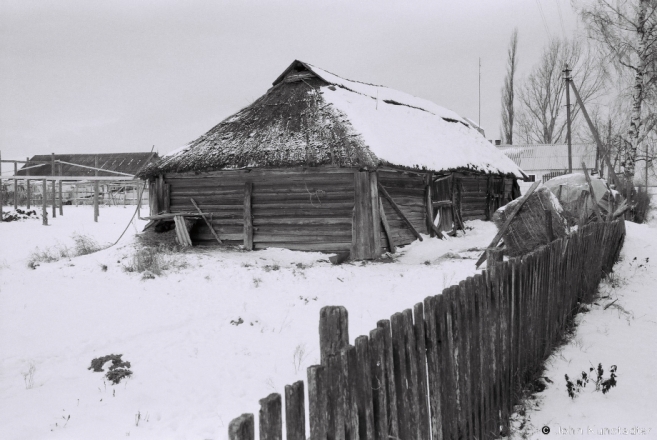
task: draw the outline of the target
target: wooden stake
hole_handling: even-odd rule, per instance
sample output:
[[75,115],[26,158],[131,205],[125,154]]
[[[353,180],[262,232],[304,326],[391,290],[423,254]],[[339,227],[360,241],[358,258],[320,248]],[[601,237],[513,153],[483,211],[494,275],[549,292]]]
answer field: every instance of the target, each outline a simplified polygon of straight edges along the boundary
[[254,415],[250,413],[245,413],[230,422],[228,430],[229,436],[229,440],[254,440]]
[[[63,216],[63,203],[64,205],[63,196],[63,181],[59,179],[58,183],[59,201],[59,212],[60,216]],[[61,166],[60,164],[60,168],[61,170]],[[60,174],[61,176],[61,172],[60,170]]]
[[552,212],[548,209],[544,210],[545,214],[546,230],[548,244],[554,240],[553,226],[552,219]]
[[325,306],[320,311],[319,333],[320,341],[320,357],[322,365],[327,365],[327,360],[329,356],[339,353],[341,349],[349,344],[348,325],[348,312],[346,308],[341,306]]
[[[541,182],[537,180],[529,189],[526,194],[521,197],[518,202],[515,206],[498,232],[489,245],[488,248],[495,248],[513,219],[527,199],[531,195]],[[487,256],[485,252],[484,252],[476,263],[476,267],[478,267],[486,260]]]
[[281,395],[277,393],[272,393],[267,397],[259,401],[261,407],[259,413],[259,422],[260,440],[282,440],[282,414]]
[[[14,180],[14,209],[17,209],[18,205],[18,181],[15,177]],[[14,176],[18,175],[17,174],[17,162],[14,162]]]
[[218,236],[214,230],[214,229],[211,224],[207,219],[200,209],[197,204],[194,200],[193,198],[190,198],[191,202],[197,210],[204,221],[219,244],[223,244],[223,243]]

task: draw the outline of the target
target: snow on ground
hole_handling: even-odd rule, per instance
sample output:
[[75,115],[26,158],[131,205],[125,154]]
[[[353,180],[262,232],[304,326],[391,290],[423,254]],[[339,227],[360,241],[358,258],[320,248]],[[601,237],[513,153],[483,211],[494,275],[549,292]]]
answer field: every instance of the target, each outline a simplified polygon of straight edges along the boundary
[[[541,430],[546,425],[550,430],[550,435],[592,438],[605,438],[635,435],[653,439],[657,438],[657,370],[654,363],[657,358],[657,273],[657,229],[654,224],[642,225],[626,222],[627,234],[620,262],[615,266],[613,275],[601,284],[598,298],[589,311],[575,317],[578,325],[571,341],[559,349],[548,359],[545,375],[550,381],[546,389],[527,402],[529,409],[524,417],[518,417],[515,423],[516,431],[510,438],[546,439]],[[595,390],[595,383],[589,382],[573,400],[567,395],[565,374],[574,382],[584,372],[595,380],[597,374],[593,370],[601,363],[604,370],[603,379],[609,379],[611,365],[617,365],[617,385],[605,394]]]
[[[393,263],[376,262],[330,265],[326,255],[273,249],[255,252],[200,247],[183,253],[162,253],[170,268],[154,279],[142,279],[142,274],[125,271],[135,260],[134,234],[145,222],[137,221],[117,246],[92,254],[42,264],[31,270],[27,265],[36,247],[53,250],[74,246],[73,233],[90,236],[100,243],[114,243],[130,220],[134,207],[101,208],[100,223],[94,223],[91,207],[65,207],[65,216],[50,219],[51,226],[43,227],[40,220],[0,223],[0,439],[112,439],[129,437],[140,439],[226,439],[229,420],[245,412],[258,412],[258,400],[273,392],[282,392],[285,385],[306,377],[306,368],[319,362],[318,321],[320,308],[326,305],[345,305],[349,311],[351,341],[375,328],[377,321],[407,308],[475,272],[474,263],[480,252],[468,249],[485,247],[497,231],[492,223],[478,221],[466,223],[475,228],[464,236],[443,241],[427,237],[402,249]],[[115,386],[103,381],[103,374],[88,370],[92,358],[118,353],[131,363],[132,377]]]

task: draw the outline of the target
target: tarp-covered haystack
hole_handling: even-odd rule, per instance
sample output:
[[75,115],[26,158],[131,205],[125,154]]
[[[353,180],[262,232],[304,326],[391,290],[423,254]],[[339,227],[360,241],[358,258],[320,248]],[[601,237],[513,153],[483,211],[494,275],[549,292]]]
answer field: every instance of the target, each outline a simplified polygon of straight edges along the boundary
[[[546,218],[546,209],[551,213],[552,223],[552,239],[561,238],[567,234],[567,223],[563,215],[563,209],[556,198],[549,189],[541,185],[530,195],[516,214],[502,236],[505,246],[505,254],[511,257],[522,255],[550,242]],[[511,213],[520,199],[516,199],[496,211],[492,218],[499,230],[507,219],[508,214]]]
[[555,177],[544,184],[558,199],[564,210],[564,215],[569,219],[575,223],[580,219],[587,219],[594,215],[594,202],[598,206],[603,216],[606,216],[610,210],[618,208],[622,202],[622,196],[616,191],[610,189],[606,181],[596,176],[590,176],[594,194],[590,194],[590,190],[589,185],[584,174],[580,173],[574,173]]

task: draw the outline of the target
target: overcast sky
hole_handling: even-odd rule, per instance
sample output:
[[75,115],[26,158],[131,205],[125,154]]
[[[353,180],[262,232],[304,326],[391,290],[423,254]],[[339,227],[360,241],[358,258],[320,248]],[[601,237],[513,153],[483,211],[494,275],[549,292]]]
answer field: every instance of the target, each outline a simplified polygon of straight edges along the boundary
[[160,155],[197,138],[223,119],[256,100],[294,59],[305,61],[349,79],[384,85],[433,101],[477,122],[478,118],[478,61],[481,57],[481,123],[489,138],[499,138],[500,91],[505,73],[508,42],[514,26],[519,28],[519,75],[525,74],[550,36],[572,35],[580,26],[568,0],[332,1],[221,1],[117,0],[95,1],[3,0],[0,4],[0,147],[3,159],[22,159],[35,154],[149,151],[154,144]]

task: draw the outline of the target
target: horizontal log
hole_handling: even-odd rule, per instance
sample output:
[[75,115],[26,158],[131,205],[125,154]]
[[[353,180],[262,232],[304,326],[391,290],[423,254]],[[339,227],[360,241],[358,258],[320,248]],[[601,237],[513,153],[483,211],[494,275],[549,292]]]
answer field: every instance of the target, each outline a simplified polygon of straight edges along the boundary
[[[296,203],[300,203],[307,202],[311,204],[320,204],[326,202],[354,202],[354,194],[345,192],[304,193],[290,194],[261,194],[254,192],[252,196],[252,204],[265,204],[277,202],[282,203],[290,201]],[[172,204],[183,204],[189,201],[191,197],[195,199],[197,203],[214,204],[243,204],[243,193],[241,196],[237,192],[227,195],[209,195],[202,193],[192,196],[187,196],[172,195],[170,198]]]
[[[309,182],[294,183],[286,182],[258,183],[254,185],[254,193],[305,193],[318,191],[318,190],[331,192],[342,191],[354,192],[354,186],[353,182],[328,181],[319,183]],[[171,184],[173,193],[181,195],[188,195],[192,197],[198,194],[203,193],[222,195],[243,190],[243,184],[234,185],[230,184],[221,186],[210,184],[193,184],[189,182],[181,183],[176,182]]]
[[351,234],[329,235],[320,235],[312,236],[291,234],[293,235],[263,234],[255,232],[254,235],[254,243],[262,242],[279,243],[331,243],[351,241]]
[[335,218],[320,217],[314,218],[262,218],[256,217],[254,220],[254,226],[273,225],[286,225],[297,226],[306,225],[311,226],[334,225],[347,225],[351,226],[352,222],[351,217]]
[[260,207],[253,207],[253,214],[256,218],[261,217],[274,217],[297,218],[324,216],[334,218],[350,218],[353,212],[353,208],[345,209],[314,208],[304,209],[271,209],[263,208],[261,204]]
[[267,242],[254,243],[254,249],[259,250],[270,248],[282,248],[294,250],[325,252],[335,252],[350,251],[351,247],[351,241],[347,242],[339,243],[289,243]]
[[346,224],[344,225],[310,226],[289,225],[287,226],[270,225],[254,227],[254,231],[260,234],[269,234],[274,235],[278,234],[285,235],[304,235],[308,236],[319,235],[352,235],[352,229],[351,225]]
[[[216,240],[213,236],[206,227],[207,234],[200,230],[195,230],[190,236],[192,241],[199,240],[214,240],[216,244]],[[244,238],[243,232],[241,233],[224,234],[218,233],[218,234],[222,241],[228,241],[232,240],[237,241],[241,244],[243,243],[243,236]]]
[[252,182],[255,184],[259,183],[272,182],[344,182],[353,181],[353,174],[347,174],[341,173],[337,174],[317,173],[313,174],[307,173],[282,174],[274,173],[249,173],[245,174],[227,174],[219,176],[215,175],[180,176],[168,175],[165,179],[167,183],[173,183],[187,181],[192,181],[203,182],[203,184],[214,183],[221,185],[234,185],[240,182]]

